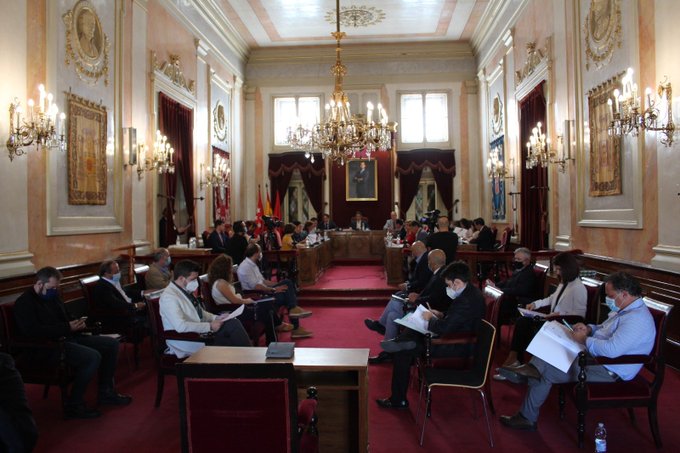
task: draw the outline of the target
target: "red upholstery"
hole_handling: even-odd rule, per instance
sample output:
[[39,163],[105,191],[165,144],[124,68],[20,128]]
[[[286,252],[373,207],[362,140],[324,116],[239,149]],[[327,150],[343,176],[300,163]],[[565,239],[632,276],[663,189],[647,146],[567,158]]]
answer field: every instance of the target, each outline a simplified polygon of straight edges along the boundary
[[146,275],[149,270],[149,265],[142,265],[134,268],[135,279],[137,286],[140,291],[146,291],[146,284],[145,279]]

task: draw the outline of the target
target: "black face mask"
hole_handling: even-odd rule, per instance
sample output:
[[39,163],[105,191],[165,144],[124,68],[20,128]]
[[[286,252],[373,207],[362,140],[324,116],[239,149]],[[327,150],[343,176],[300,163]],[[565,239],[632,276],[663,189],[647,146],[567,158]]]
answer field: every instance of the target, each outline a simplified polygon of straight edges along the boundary
[[513,261],[512,265],[513,269],[518,270],[522,269],[524,266],[523,262]]

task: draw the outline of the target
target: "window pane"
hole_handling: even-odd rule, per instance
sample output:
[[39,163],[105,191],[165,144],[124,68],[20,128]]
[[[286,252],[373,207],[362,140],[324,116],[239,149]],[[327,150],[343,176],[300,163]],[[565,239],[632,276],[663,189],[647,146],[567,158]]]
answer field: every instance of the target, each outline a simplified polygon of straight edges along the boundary
[[423,143],[423,107],[421,94],[405,94],[401,96],[401,115],[399,128],[400,130],[402,143]]
[[276,98],[274,101],[274,118],[275,140],[275,145],[284,146],[288,144],[287,140],[288,128],[294,126],[296,116],[296,111],[295,98],[292,97],[288,98]]
[[303,127],[310,128],[319,122],[320,102],[319,97],[300,97],[298,101],[298,117]]
[[426,135],[426,142],[447,142],[449,137],[448,132],[448,118],[447,97],[447,93],[430,93],[426,95],[425,101]]

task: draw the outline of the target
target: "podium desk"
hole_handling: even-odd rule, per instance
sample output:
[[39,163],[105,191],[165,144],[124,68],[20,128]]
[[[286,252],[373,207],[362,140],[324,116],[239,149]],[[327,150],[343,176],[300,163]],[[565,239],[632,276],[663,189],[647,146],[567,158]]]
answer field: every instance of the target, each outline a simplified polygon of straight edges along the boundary
[[189,357],[184,364],[251,364],[274,363],[292,363],[296,371],[299,399],[306,398],[306,387],[317,386],[319,403],[317,408],[320,448],[321,452],[368,452],[368,369],[367,364],[370,349],[313,348],[296,348],[293,359],[265,359],[266,348],[260,347],[243,348],[206,346]]

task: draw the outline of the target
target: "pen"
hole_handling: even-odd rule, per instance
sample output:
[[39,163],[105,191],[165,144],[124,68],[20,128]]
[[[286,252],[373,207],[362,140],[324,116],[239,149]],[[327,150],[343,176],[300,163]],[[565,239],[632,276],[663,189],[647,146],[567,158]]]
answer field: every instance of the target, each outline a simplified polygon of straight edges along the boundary
[[426,302],[426,304],[429,310],[432,311],[432,309],[429,303],[430,302]]
[[572,332],[574,332],[573,328],[571,326],[566,320],[562,319],[563,324]]

